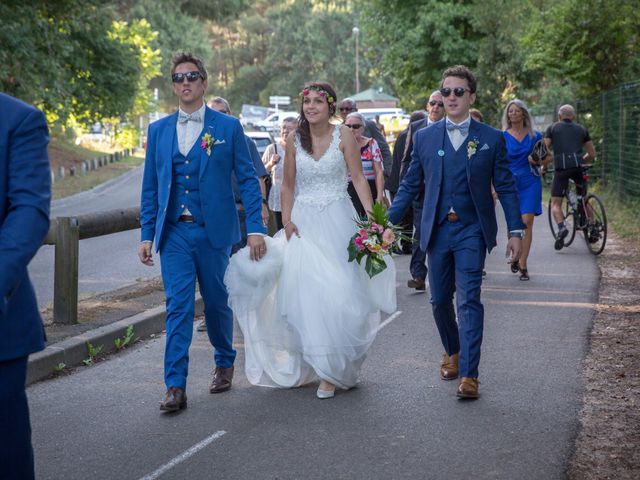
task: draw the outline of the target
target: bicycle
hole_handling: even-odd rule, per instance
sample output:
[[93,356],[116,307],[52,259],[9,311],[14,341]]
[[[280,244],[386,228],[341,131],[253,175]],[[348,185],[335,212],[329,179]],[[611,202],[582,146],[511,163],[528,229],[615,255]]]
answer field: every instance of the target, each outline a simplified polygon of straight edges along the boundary
[[[565,225],[569,232],[564,241],[564,247],[568,247],[573,242],[577,229],[582,231],[589,251],[595,255],[599,255],[605,247],[607,236],[607,220],[603,203],[596,195],[587,193],[587,189],[589,177],[587,172],[593,165],[582,165],[583,177],[583,195],[578,195],[575,183],[571,180],[563,198],[561,208],[565,217]],[[551,198],[548,205],[548,220],[553,236],[557,239],[558,227],[552,214],[551,203]]]

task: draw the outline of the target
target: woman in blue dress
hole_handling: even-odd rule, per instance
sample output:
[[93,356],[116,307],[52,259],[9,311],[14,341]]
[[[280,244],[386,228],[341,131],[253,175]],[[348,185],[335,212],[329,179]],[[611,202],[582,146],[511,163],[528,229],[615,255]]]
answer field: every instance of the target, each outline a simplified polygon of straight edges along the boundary
[[505,139],[510,168],[517,183],[522,219],[527,229],[524,237],[521,255],[519,261],[511,264],[511,272],[520,274],[520,280],[525,281],[529,280],[528,266],[527,261],[531,247],[534,218],[542,213],[542,185],[539,170],[531,155],[535,143],[544,137],[539,131],[534,130],[532,116],[523,101],[515,99],[509,102],[504,111],[502,119],[503,135]]

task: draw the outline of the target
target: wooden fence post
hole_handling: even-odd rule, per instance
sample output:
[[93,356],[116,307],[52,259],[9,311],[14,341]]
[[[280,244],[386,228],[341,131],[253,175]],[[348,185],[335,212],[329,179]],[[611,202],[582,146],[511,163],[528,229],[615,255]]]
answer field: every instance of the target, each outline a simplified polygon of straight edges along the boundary
[[59,217],[56,230],[54,288],[54,322],[60,324],[78,324],[78,278],[79,234],[78,220],[74,217]]

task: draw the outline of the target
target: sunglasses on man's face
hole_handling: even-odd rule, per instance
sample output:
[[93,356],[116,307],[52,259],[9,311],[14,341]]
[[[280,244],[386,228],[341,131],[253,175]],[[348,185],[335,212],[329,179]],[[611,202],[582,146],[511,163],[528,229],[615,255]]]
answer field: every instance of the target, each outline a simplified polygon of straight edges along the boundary
[[354,124],[348,125],[350,124],[345,124],[346,127],[352,129],[358,129],[362,127],[364,125],[360,124]]
[[454,93],[456,97],[462,97],[468,90],[470,93],[470,90],[466,88],[461,87],[457,87],[453,89],[446,87],[440,89],[440,92],[444,98],[449,97],[452,92]]
[[437,105],[442,108],[443,106],[444,108],[444,104],[443,102],[439,102],[434,100],[432,100],[428,102],[430,106],[434,106]]
[[172,81],[175,83],[183,83],[185,79],[192,83],[202,77],[199,71],[190,71],[192,72],[178,73],[174,73],[172,76]]
[[355,108],[347,107],[341,107],[340,106],[339,111],[344,112],[352,112],[357,110]]

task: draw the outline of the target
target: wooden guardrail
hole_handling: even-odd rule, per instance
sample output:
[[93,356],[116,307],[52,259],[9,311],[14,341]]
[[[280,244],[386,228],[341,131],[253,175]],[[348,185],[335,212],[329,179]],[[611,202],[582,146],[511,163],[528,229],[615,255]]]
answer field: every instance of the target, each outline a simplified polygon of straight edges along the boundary
[[96,237],[140,228],[140,210],[138,206],[125,209],[119,209],[69,217],[57,217],[51,220],[49,231],[43,243],[49,245],[55,245],[54,296],[54,323],[69,324],[78,324],[78,276],[79,254],[79,240]]

